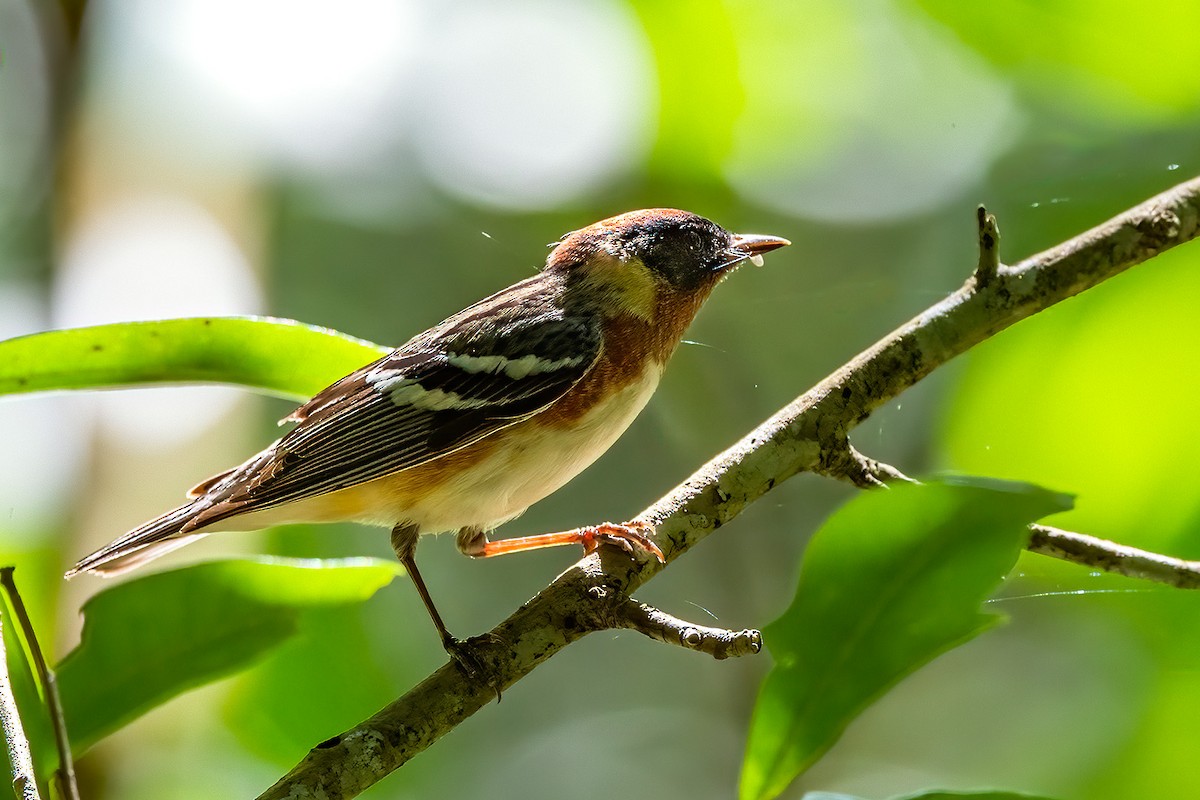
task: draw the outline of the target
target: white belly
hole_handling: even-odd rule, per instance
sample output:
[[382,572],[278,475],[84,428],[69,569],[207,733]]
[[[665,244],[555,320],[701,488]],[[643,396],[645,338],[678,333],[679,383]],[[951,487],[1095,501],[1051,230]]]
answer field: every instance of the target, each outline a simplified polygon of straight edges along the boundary
[[255,529],[290,522],[323,522],[350,521],[390,527],[399,524],[415,524],[422,533],[452,532],[468,527],[491,529],[521,514],[530,506],[560,488],[603,454],[627,428],[650,399],[662,375],[662,366],[650,364],[640,378],[620,390],[616,396],[588,412],[567,430],[528,419],[496,434],[500,443],[478,466],[466,468],[415,501],[411,492],[397,489],[392,480],[382,479],[342,491],[353,496],[349,502],[330,502],[328,495],[292,502],[276,508],[240,514],[205,528],[206,532]]
[[646,404],[658,384],[662,369],[652,364],[639,380],[623,388],[617,396],[589,412],[567,431],[529,421],[517,424],[524,429],[485,460],[484,465],[464,470],[437,491],[405,510],[405,517],[425,532],[453,531],[466,527],[492,528],[523,513],[529,506],[557,490],[601,456],[628,427]]

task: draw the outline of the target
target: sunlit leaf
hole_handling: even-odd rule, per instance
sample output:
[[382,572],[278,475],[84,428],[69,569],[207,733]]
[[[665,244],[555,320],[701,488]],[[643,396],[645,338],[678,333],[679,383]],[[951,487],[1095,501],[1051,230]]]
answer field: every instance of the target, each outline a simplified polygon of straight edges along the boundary
[[1195,542],[1200,509],[1200,494],[1181,484],[1180,466],[1191,462],[1200,446],[1195,397],[1200,396],[1200,371],[1197,366],[1196,344],[1200,339],[1200,314],[1196,314],[1196,298],[1200,296],[1200,248],[1189,246],[1171,252],[1026,321],[966,354],[962,376],[943,415],[941,442],[943,464],[954,470],[1070,487],[1079,494],[1079,506],[1062,518],[1065,527],[1162,552],[1177,552],[1181,541]]
[[898,797],[893,800],[1053,800],[1049,797],[1044,795],[1036,795],[1018,792],[1002,791],[959,792],[955,791],[932,791]]
[[117,585],[94,596],[83,608],[85,617],[81,643],[63,661],[57,673],[73,749],[81,753],[108,733],[178,694],[230,674],[258,660],[297,631],[300,614],[306,609],[363,602],[402,571],[397,562],[371,559],[352,559],[336,561],[218,561],[150,575]]
[[[343,609],[313,610],[301,621],[300,634],[280,647],[252,671],[239,678],[225,705],[225,715],[236,737],[248,751],[285,769],[313,744],[347,728],[378,710],[381,699],[403,693],[405,686],[394,683],[397,672],[403,672],[405,665],[389,664],[390,669],[384,670],[363,614]],[[437,647],[422,620],[417,620],[421,633]],[[423,675],[415,675],[409,685],[418,682]],[[304,703],[296,703],[296,697],[305,697]]]
[[920,7],[1012,77],[1032,95],[1059,109],[1073,109],[1126,124],[1137,119],[1194,114],[1200,99],[1200,50],[1194,46],[1194,32],[1200,28],[1200,6],[1190,0],[1152,0],[1138,5],[1136,14],[1119,0],[1050,0],[1034,3],[963,3],[952,0],[920,0]]
[[[950,397],[941,432],[942,464],[1004,477],[1019,476],[1049,485],[1070,485],[1078,494],[1078,507],[1055,522],[1065,528],[1188,559],[1200,556],[1200,494],[1193,489],[1189,468],[1200,445],[1195,399],[1200,393],[1195,343],[1200,341],[1200,317],[1195,310],[1200,291],[1200,248],[1188,244],[1024,322],[968,353],[959,385]],[[1200,768],[1180,744],[1193,741],[1200,704],[1196,593],[1155,593],[1089,597],[1087,609],[1119,630],[1132,631],[1154,657],[1155,670],[1126,696],[1140,705],[1128,711],[1130,729],[1119,731],[1107,758],[1089,776],[1086,797],[1187,796],[1200,778]],[[1020,568],[1042,588],[1147,591],[1119,581],[1096,578],[1079,566],[1028,555]]]
[[632,5],[643,25],[655,56],[658,74],[659,126],[653,166],[675,178],[711,180],[718,175],[732,145],[733,131],[741,110],[744,90],[738,72],[737,47],[729,8],[716,0],[696,0],[688,4],[687,14],[680,14],[676,4],[662,0],[647,0]]
[[[896,797],[891,800],[1053,800],[1047,796],[1005,791],[952,792],[948,791],[933,791]],[[802,800],[865,800],[867,799],[839,793],[817,792],[810,792],[805,794]]]
[[157,321],[120,323],[32,334],[0,342],[0,394],[126,386],[147,383],[213,382],[246,385],[292,399],[305,399],[337,379],[387,352],[387,348],[326,329],[287,320],[264,318],[191,318]]
[[959,484],[906,485],[861,495],[838,510],[814,536],[805,555],[796,596],[790,608],[763,632],[776,664],[763,685],[756,705],[741,781],[741,798],[751,800],[777,796],[837,740],[850,721],[890,686],[941,653],[976,636],[1000,621],[998,615],[982,613],[978,608],[1012,566],[1027,537],[1027,523],[1070,506],[1065,496],[1024,484],[955,481]]

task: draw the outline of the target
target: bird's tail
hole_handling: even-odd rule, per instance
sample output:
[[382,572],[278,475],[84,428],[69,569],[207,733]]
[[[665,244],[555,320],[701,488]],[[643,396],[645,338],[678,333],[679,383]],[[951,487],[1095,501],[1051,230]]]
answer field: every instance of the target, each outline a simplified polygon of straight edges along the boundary
[[120,574],[185,545],[204,537],[207,533],[184,532],[196,526],[188,524],[212,504],[202,496],[142,525],[82,559],[66,575],[67,579],[84,572],[109,577]]

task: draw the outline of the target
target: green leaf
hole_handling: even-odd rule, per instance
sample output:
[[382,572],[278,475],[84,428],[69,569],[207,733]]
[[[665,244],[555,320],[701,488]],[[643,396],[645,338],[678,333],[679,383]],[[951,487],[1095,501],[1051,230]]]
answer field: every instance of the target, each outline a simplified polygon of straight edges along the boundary
[[398,563],[374,559],[321,560],[229,560],[206,563],[150,575],[115,586],[94,596],[83,608],[85,618],[81,642],[58,667],[58,681],[73,750],[79,753],[124,724],[178,694],[247,667],[294,634],[304,609],[363,602],[403,571]]
[[[369,626],[364,609],[342,609],[314,610],[303,617],[300,632],[251,671],[240,677],[227,696],[224,714],[230,729],[249,753],[287,769],[315,742],[321,741],[334,732],[344,730],[377,711],[382,698],[404,693],[406,684],[396,683],[397,673],[413,672],[412,664],[384,664],[371,635],[379,630]],[[426,645],[432,638],[426,625],[417,626]],[[416,684],[424,675],[412,675],[408,687]],[[396,630],[397,636],[408,636],[410,631]],[[305,697],[304,703],[296,703],[296,697]]]
[[979,606],[1011,568],[1028,536],[1027,523],[1070,506],[1065,496],[1024,484],[958,481],[962,484],[907,485],[860,495],[837,511],[813,537],[806,553],[795,598],[789,609],[763,632],[777,664],[760,688],[741,777],[741,797],[746,800],[775,797],[834,743],[851,720],[894,683],[943,652],[970,639],[999,622],[998,615],[980,613]]
[[246,385],[292,399],[305,399],[346,374],[386,353],[388,349],[338,332],[293,321],[268,318],[195,318],[144,322],[130,322],[38,333],[0,342],[0,394],[69,389],[87,389],[159,382],[213,382]]

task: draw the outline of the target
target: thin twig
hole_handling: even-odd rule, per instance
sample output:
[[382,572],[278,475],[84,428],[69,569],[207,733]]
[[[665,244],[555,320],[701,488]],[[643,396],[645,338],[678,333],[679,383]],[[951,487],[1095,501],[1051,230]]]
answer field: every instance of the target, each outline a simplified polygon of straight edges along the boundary
[[12,687],[7,664],[7,655],[2,634],[3,614],[0,614],[0,722],[7,748],[13,783],[14,793],[22,800],[40,800],[29,744],[22,723]]
[[977,285],[981,287],[985,286],[998,275],[1001,264],[999,250],[1000,235],[996,217],[988,212],[984,206],[980,205],[977,209],[977,216],[979,247],[979,259],[974,275]]
[[840,480],[847,481],[862,489],[881,488],[892,482],[917,482],[889,464],[868,457],[853,447],[847,438],[838,448],[827,450],[822,459],[819,467],[813,470],[820,474]]
[[62,797],[68,800],[80,800],[70,745],[55,674],[48,666],[39,645],[35,631],[13,578],[14,566],[0,567],[0,582],[6,593],[14,614],[21,627],[23,636],[33,662],[49,712],[59,757],[59,766],[55,773]]
[[762,649],[762,634],[757,630],[748,629],[739,631],[700,625],[677,618],[649,605],[627,598],[617,609],[614,627],[630,628],[658,641],[670,644],[710,655],[717,659],[756,654]]
[[[962,288],[876,343],[784,408],[637,517],[658,527],[655,539],[670,563],[784,480],[802,471],[820,471],[830,448],[844,449],[850,430],[941,365],[1007,327],[1200,234],[1200,181],[1199,177],[1179,185],[1097,227],[1014,266],[999,266],[994,277],[981,286],[973,274]],[[260,800],[305,797],[351,798],[396,769],[487,703],[495,695],[492,687],[467,681],[449,664],[372,717],[326,745],[313,749],[296,767],[260,796]],[[579,622],[595,612],[588,600],[590,587],[605,586],[628,595],[666,566],[649,559],[633,560],[600,552],[582,559],[489,634],[508,646],[484,646],[486,663],[495,669],[500,688],[505,689],[569,643],[591,631]]]

